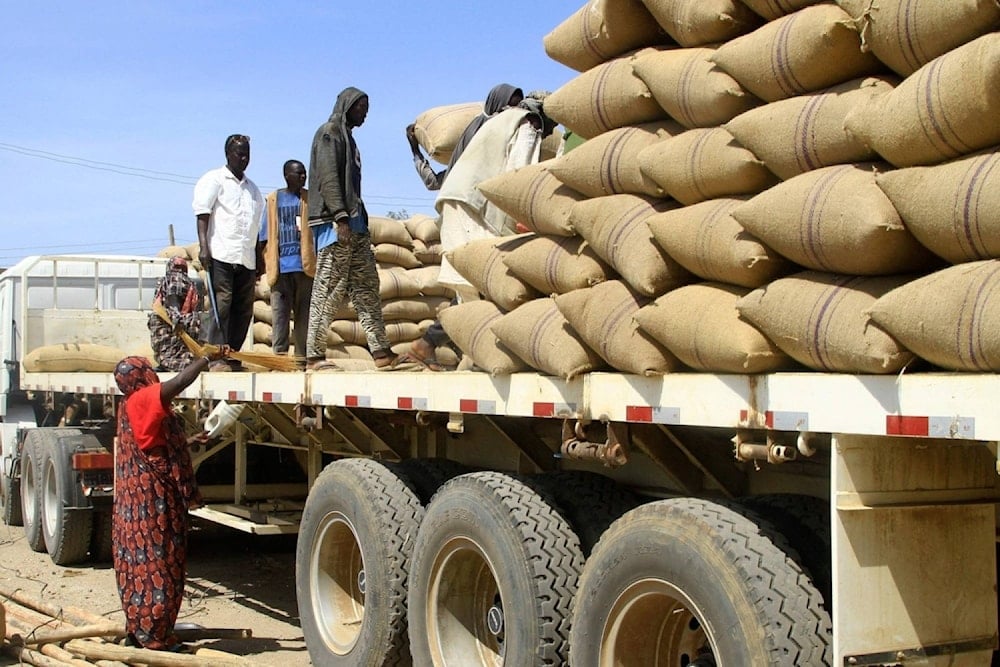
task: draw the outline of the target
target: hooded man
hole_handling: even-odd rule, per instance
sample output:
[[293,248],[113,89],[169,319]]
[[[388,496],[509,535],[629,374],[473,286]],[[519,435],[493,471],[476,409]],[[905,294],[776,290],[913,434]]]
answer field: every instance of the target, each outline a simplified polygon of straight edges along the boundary
[[315,238],[316,266],[311,299],[306,347],[306,369],[319,371],[337,369],[336,364],[326,359],[327,331],[333,317],[348,297],[351,301],[367,337],[368,346],[378,368],[391,368],[398,357],[391,351],[382,315],[377,268],[369,234],[368,217],[361,195],[361,158],[351,130],[364,124],[369,108],[369,97],[358,88],[348,87],[339,94],[330,118],[315,133],[310,154],[308,211],[309,223]]

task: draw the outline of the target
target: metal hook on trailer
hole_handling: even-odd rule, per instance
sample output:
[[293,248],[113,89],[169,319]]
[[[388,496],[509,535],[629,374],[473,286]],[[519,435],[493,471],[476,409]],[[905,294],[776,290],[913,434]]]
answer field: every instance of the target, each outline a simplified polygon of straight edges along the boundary
[[574,425],[570,425],[570,419],[563,420],[561,451],[563,456],[577,460],[597,461],[608,467],[614,468],[625,464],[629,460],[626,448],[619,437],[616,425],[610,422],[606,424],[607,439],[603,443],[587,441],[584,425],[580,420],[576,420]]

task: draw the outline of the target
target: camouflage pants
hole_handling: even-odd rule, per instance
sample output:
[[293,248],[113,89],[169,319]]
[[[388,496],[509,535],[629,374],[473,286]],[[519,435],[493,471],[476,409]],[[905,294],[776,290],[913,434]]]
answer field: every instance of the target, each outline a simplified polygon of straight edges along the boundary
[[335,315],[348,297],[355,308],[360,324],[366,333],[368,346],[373,355],[380,356],[391,347],[386,335],[379,292],[380,283],[369,234],[352,233],[348,243],[335,243],[318,251],[316,268],[309,313],[308,337],[306,343],[306,358],[311,359],[325,359],[327,331]]

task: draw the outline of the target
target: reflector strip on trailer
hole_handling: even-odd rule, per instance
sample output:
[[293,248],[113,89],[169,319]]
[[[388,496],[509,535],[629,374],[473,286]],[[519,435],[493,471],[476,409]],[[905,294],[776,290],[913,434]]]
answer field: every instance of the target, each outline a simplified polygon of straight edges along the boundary
[[345,395],[345,407],[371,407],[371,396]]
[[571,417],[575,415],[577,408],[575,403],[533,402],[533,417]]
[[491,414],[496,412],[496,402],[492,401],[472,399],[460,399],[459,411],[463,413],[482,413]]
[[246,400],[246,392],[241,390],[230,390],[227,395],[228,399],[232,401],[241,400]]
[[638,422],[680,425],[680,409],[676,407],[642,406],[626,406],[626,420],[630,422]]
[[948,438],[975,439],[975,419],[970,417],[915,416],[897,415],[886,415],[886,435],[914,436]]
[[110,469],[114,467],[114,460],[113,455],[109,452],[80,452],[72,454],[72,469],[78,470]]
[[428,406],[428,399],[424,397],[397,397],[397,406],[399,409],[412,410],[426,410]]
[[262,397],[263,402],[281,402],[282,398],[282,394],[279,392],[263,392]]

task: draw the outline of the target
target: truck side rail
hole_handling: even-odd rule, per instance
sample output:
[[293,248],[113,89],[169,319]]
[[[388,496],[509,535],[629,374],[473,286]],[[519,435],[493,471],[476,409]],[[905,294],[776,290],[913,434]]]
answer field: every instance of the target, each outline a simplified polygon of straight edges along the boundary
[[[1000,440],[1000,411],[995,410],[995,397],[1000,395],[1000,376],[992,374],[925,373],[896,376],[803,373],[782,373],[756,376],[688,373],[649,377],[610,373],[592,373],[570,381],[534,373],[519,373],[499,378],[476,372],[426,373],[345,372],[339,373],[271,373],[203,374],[181,397],[283,404],[299,404],[458,414],[479,414],[528,417],[809,432],[964,439],[982,441]],[[111,373],[24,373],[21,385],[26,390],[113,395],[119,393]]]

